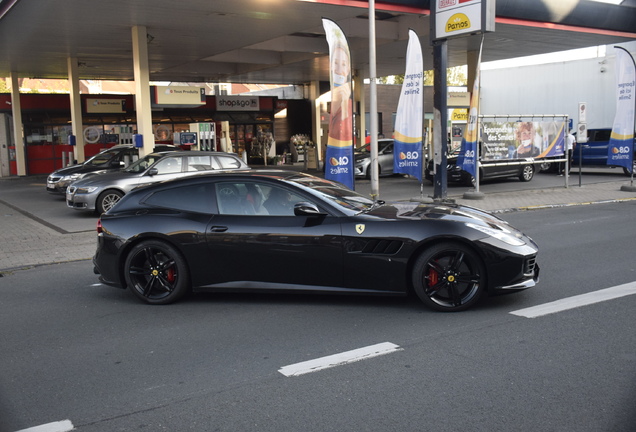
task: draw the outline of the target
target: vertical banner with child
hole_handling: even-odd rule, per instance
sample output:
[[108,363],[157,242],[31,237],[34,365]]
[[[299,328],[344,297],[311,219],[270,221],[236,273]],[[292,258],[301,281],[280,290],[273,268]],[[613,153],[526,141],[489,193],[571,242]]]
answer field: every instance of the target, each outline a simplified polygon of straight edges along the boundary
[[325,30],[330,54],[331,109],[325,162],[326,166],[325,173],[325,179],[338,181],[354,190],[353,123],[353,110],[351,64],[350,52],[347,40],[341,28],[331,20],[323,18],[323,26]]

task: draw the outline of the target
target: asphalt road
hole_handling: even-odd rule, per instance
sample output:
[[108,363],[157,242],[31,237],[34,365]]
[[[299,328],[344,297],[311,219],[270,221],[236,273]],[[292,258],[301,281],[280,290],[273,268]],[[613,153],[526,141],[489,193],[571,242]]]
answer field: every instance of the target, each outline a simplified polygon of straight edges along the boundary
[[[0,432],[9,432],[67,420],[77,431],[345,431],[633,431],[636,420],[636,296],[631,295],[534,318],[510,314],[521,309],[636,281],[636,266],[633,260],[636,202],[506,213],[503,217],[533,237],[540,246],[541,283],[533,289],[511,295],[487,299],[475,309],[451,315],[428,310],[415,298],[343,297],[336,296],[208,294],[192,296],[177,304],[156,308],[139,303],[129,292],[100,285],[88,261],[38,267],[6,274],[0,280]],[[398,348],[384,355],[297,376],[284,376],[279,370],[290,365],[388,342]]]

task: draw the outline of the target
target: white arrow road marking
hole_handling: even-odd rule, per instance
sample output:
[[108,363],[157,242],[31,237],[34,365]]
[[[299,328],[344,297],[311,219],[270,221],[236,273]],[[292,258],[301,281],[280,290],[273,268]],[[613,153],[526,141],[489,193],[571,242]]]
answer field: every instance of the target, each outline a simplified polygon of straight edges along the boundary
[[33,427],[27,429],[23,429],[16,432],[65,432],[73,430],[74,426],[70,420],[64,420],[62,421],[54,422]]
[[282,367],[278,371],[282,374],[288,377],[296,376],[346,364],[396,352],[404,350],[397,345],[387,342],[378,344],[349,351],[337,354],[315,359],[290,365]]
[[528,318],[534,318],[563,311],[605,301],[629,295],[636,294],[636,282],[633,282],[621,285],[559,300],[541,305],[510,312],[510,314]]

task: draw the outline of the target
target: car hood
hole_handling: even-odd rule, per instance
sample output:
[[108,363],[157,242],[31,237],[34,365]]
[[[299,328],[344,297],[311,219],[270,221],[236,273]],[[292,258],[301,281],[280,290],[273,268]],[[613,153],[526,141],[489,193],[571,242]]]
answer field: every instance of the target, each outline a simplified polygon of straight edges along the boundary
[[64,176],[70,175],[78,173],[82,173],[93,172],[102,168],[91,165],[79,164],[59,169],[54,171],[51,175],[55,175]]
[[423,220],[438,219],[453,220],[461,222],[469,222],[487,225],[504,225],[509,226],[505,221],[489,213],[479,209],[463,205],[448,203],[435,203],[412,201],[398,201],[385,204],[365,214],[371,216],[385,219],[402,220]]
[[119,180],[133,177],[139,175],[136,173],[132,173],[124,171],[109,172],[105,171],[101,171],[96,173],[100,175],[97,175],[88,177],[79,180],[73,183],[73,186],[99,186],[105,184],[110,184]]

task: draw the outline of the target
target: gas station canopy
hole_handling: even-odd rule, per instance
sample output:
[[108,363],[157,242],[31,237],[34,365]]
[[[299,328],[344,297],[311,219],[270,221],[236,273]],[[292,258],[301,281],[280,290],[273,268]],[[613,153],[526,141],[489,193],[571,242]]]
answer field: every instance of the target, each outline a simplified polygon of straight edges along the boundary
[[[134,80],[131,28],[144,25],[147,32],[149,75],[151,81],[299,84],[315,81],[329,81],[328,48],[320,18],[330,18],[341,26],[349,39],[354,67],[363,78],[369,78],[369,6],[367,1],[346,0],[131,0],[89,1],[85,0],[0,0],[0,76],[16,75],[21,78],[68,78],[68,58],[77,58],[79,79]],[[486,34],[482,58],[484,62],[593,46],[636,40],[636,0],[624,0],[619,6],[588,0],[496,0],[496,32]],[[433,69],[432,47],[429,42],[431,0],[388,0],[375,2],[376,26],[377,77],[404,73],[404,61],[409,29],[414,29],[420,37],[424,51],[424,69]],[[469,36],[450,40],[448,46],[449,66],[467,64],[467,52],[477,50],[480,36]]]

